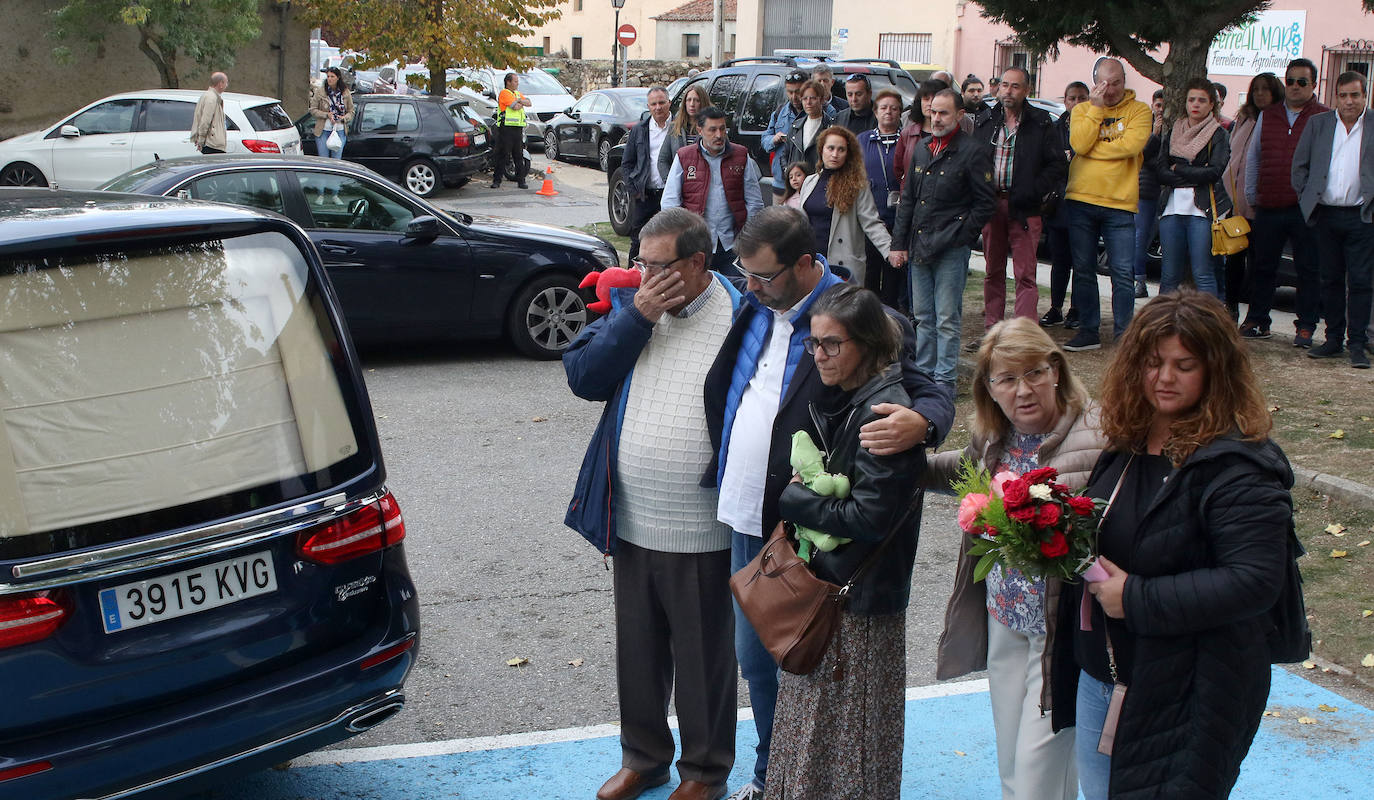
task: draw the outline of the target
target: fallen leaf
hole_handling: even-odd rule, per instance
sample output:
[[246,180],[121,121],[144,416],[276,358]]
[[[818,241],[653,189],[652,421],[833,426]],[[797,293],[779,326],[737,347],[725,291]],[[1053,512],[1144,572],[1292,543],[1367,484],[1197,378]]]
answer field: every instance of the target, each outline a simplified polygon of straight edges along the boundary
[[549,420],[545,417],[537,416],[530,420],[535,423],[541,423],[546,422]]
[[1325,438],[1334,439],[1341,439],[1345,438],[1345,434],[1342,429],[1338,429]]
[[1301,716],[1297,720],[1299,724],[1306,725],[1311,725],[1316,724],[1316,720],[1313,718],[1305,716]]
[[1360,418],[1361,420],[1366,422],[1371,421],[1371,417],[1369,416],[1361,416]]
[[1348,556],[1348,552],[1344,550],[1333,549],[1330,554],[1330,558],[1343,558]]
[[1282,410],[1280,406],[1270,406],[1269,409],[1270,413],[1276,413]]
[[1302,667],[1309,670],[1314,669],[1316,666],[1315,662],[1308,660],[1304,660],[1301,664]]
[[580,667],[584,664],[584,659],[579,658],[568,661],[568,665],[575,667]]
[[1337,711],[1337,708],[1324,703],[1318,705],[1318,710],[1323,712],[1332,713]]
[[506,664],[511,667],[522,667],[529,664],[529,659],[525,657],[514,657],[506,661]]
[[1327,533],[1337,537],[1344,536],[1347,528],[1341,523],[1333,523],[1325,527],[1324,531]]
[[1366,547],[1371,544],[1371,540],[1362,540],[1361,542],[1357,543],[1357,547]]
[[963,757],[967,755],[964,751],[957,750],[952,751],[958,756]]
[[1370,610],[1366,609],[1361,612],[1361,618],[1367,618],[1374,615],[1374,610]]
[[1323,411],[1324,415],[1329,416],[1335,416],[1335,413],[1331,411]]
[[1374,653],[1368,653],[1362,658],[1361,662],[1361,666],[1374,668]]
[[1279,712],[1271,711],[1265,711],[1264,716],[1279,718],[1282,716]]

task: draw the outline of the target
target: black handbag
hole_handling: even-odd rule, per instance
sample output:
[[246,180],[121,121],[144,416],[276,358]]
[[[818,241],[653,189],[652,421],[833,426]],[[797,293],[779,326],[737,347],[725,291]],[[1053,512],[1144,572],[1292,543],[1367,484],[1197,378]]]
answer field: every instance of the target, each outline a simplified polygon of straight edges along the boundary
[[1280,595],[1270,612],[1272,627],[1267,637],[1271,664],[1302,662],[1311,654],[1312,636],[1305,609],[1302,587],[1302,577],[1296,560],[1307,553],[1297,537],[1295,528],[1290,519],[1288,535],[1288,552],[1287,567]]

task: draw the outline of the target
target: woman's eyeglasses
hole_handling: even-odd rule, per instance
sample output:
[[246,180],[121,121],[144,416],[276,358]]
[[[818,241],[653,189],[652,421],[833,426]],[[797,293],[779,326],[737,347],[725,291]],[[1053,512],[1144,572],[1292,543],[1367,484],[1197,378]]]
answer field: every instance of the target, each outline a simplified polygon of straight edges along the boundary
[[988,378],[988,385],[993,392],[1004,392],[1013,390],[1019,381],[1024,381],[1028,387],[1040,387],[1049,382],[1053,376],[1053,368],[1047,364],[1028,370],[1020,375],[1004,374]]
[[818,349],[822,350],[828,357],[834,357],[838,356],[842,344],[852,340],[848,339],[835,337],[828,337],[824,339],[819,339],[816,337],[813,336],[803,339],[803,343],[805,350],[808,354],[814,355]]

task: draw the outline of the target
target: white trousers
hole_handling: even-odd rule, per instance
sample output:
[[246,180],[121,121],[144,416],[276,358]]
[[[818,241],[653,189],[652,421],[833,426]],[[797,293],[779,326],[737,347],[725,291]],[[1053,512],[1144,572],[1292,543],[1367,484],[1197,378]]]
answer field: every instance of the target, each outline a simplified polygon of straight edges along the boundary
[[1074,758],[1074,728],[1068,728],[1057,734],[1053,733],[1050,714],[1041,714],[1039,705],[1043,681],[1041,661],[1046,639],[1044,635],[1029,636],[1012,630],[989,614],[988,676],[1003,800],[1074,800],[1078,794],[1077,774]]

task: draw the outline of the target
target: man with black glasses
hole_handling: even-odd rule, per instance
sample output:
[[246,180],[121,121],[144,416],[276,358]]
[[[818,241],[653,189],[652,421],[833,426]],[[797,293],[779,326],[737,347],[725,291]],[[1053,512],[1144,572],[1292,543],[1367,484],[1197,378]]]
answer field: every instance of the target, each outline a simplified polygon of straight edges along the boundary
[[1262,111],[1247,146],[1245,198],[1256,211],[1250,238],[1253,270],[1250,301],[1240,335],[1252,339],[1269,338],[1276,273],[1285,244],[1291,242],[1297,280],[1297,294],[1294,347],[1309,348],[1320,317],[1320,281],[1316,257],[1317,239],[1304,220],[1292,179],[1293,155],[1310,117],[1331,110],[1315,100],[1317,69],[1311,60],[1300,58],[1289,62],[1285,74],[1285,103],[1273,103]]

